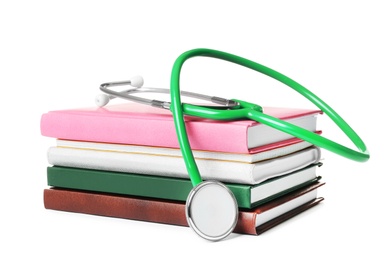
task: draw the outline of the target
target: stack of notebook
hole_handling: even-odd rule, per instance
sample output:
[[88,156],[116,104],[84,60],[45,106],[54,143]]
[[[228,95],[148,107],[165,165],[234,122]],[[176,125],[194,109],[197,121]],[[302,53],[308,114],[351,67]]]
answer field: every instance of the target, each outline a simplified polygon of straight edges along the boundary
[[[95,107],[53,111],[43,114],[41,120],[41,135],[56,139],[56,145],[48,149],[47,187],[44,191],[44,205],[48,209],[90,214],[177,225],[187,226],[185,211],[185,202],[192,187],[178,144],[174,125],[170,111],[133,103],[125,103],[99,108]],[[248,120],[228,121],[216,121],[187,116],[185,120],[191,146],[203,180],[217,180],[223,182],[235,195],[239,208],[239,218],[234,233],[259,234],[278,224],[319,203],[323,198],[317,196],[317,188],[323,185],[315,170],[319,167],[320,152],[319,148],[267,126]],[[263,112],[321,134],[316,128],[316,118],[321,112],[317,110],[273,108],[265,107]]]

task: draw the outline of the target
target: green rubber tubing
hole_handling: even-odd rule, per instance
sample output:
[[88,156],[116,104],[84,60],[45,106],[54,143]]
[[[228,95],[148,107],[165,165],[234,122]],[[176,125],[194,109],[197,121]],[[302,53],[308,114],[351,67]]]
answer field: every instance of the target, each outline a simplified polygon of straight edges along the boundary
[[[313,93],[300,84],[286,76],[274,70],[255,62],[232,54],[216,50],[208,49],[195,49],[182,53],[176,60],[173,66],[171,75],[170,90],[171,103],[170,108],[172,112],[179,144],[186,166],[189,176],[194,187],[202,181],[202,179],[195,161],[188,138],[184,118],[184,114],[189,115],[218,120],[234,120],[247,118],[272,127],[320,147],[352,160],[360,162],[364,162],[368,160],[370,156],[365,144],[355,131],[327,104]],[[279,81],[290,87],[305,97],[332,119],[334,123],[338,126],[353,143],[358,150],[353,150],[317,134],[292,124],[271,116],[263,114],[261,106],[235,99],[240,105],[234,109],[227,110],[210,108],[188,104],[181,104],[180,87],[180,74],[184,62],[190,58],[198,56],[209,57],[219,59],[238,64],[266,75]]]

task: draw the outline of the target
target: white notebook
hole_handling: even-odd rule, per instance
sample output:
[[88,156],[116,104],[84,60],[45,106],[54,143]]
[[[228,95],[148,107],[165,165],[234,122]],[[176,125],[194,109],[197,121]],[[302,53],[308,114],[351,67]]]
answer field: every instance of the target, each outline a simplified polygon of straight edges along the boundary
[[[252,163],[282,156],[296,152],[312,146],[313,144],[303,141],[300,142],[282,146],[272,146],[269,148],[257,153],[233,153],[209,151],[197,150],[192,150],[194,157],[198,159],[208,159],[228,161],[234,161]],[[92,150],[132,153],[140,154],[159,155],[182,157],[181,149],[163,147],[143,146],[136,145],[118,144],[111,143],[89,142],[57,139],[56,143],[58,147],[87,149]]]
[[[163,176],[183,178],[189,178],[184,161],[181,155],[166,154],[162,153],[130,152],[110,150],[58,146],[56,147],[50,147],[48,151],[48,161],[51,165],[91,169],[123,172]],[[258,161],[251,163],[232,160],[225,160],[196,157],[196,162],[201,175],[204,180],[212,179],[224,182],[250,184],[257,184],[271,178],[287,174],[319,161],[321,153],[318,147],[311,146],[311,147],[300,150],[286,155]],[[170,148],[170,151],[175,150]]]

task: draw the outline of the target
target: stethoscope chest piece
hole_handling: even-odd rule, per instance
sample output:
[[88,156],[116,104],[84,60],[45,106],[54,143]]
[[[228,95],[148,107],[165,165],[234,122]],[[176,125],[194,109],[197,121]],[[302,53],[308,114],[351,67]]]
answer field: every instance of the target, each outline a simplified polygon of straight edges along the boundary
[[232,192],[224,185],[216,181],[203,181],[192,189],[188,196],[186,204],[186,215],[189,226],[199,235],[204,238],[213,241],[218,241],[228,236],[236,226],[238,218],[238,206],[235,198]]

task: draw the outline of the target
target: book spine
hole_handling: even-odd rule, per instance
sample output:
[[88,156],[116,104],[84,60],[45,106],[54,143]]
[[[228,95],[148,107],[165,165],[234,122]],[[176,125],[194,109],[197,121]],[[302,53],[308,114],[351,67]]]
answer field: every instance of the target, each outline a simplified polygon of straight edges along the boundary
[[[78,149],[58,147],[51,147],[48,151],[48,160],[49,164],[53,165],[78,168],[84,168],[97,170],[108,171],[164,176],[178,178],[189,178],[184,161],[180,156],[162,156],[143,154],[134,154],[114,152],[108,152],[92,150]],[[198,167],[203,174],[203,178],[208,179],[216,179],[220,181],[235,183],[251,184],[255,184],[253,174],[254,164],[226,161],[224,164],[217,160],[208,160],[196,159]]]
[[[54,165],[68,167],[120,172],[162,176],[188,179],[189,177],[182,157],[172,156],[165,156],[145,154],[134,154],[93,150],[79,149],[60,147],[50,147],[48,153],[48,160],[49,164]],[[205,180],[212,179],[229,183],[238,183],[251,185],[260,183],[267,179],[290,173],[318,161],[320,157],[320,149],[316,147],[312,147],[301,151],[270,160],[266,160],[256,163],[244,163],[232,161],[226,161],[222,163],[218,160],[196,159],[197,165]]]
[[[165,119],[144,119],[140,117],[100,116],[95,116],[83,114],[54,112],[50,112],[42,115],[40,125],[41,135],[61,139],[126,144],[156,146],[164,147],[179,148],[177,137],[173,121]],[[192,149],[228,152],[237,153],[248,153],[247,140],[248,124],[234,124],[227,122],[220,121],[216,122],[206,122],[194,120],[185,122],[190,142]],[[235,142],[226,141],[231,139],[235,137]]]
[[[127,174],[116,172],[112,172],[73,168],[59,167],[56,166],[47,168],[47,182],[49,186],[73,189],[95,191],[128,195],[150,197],[181,201],[186,201],[188,195],[193,187],[189,179],[185,179],[167,178],[163,177],[133,174]],[[237,201],[239,207],[246,208],[251,208],[250,193],[250,187],[243,185],[228,185],[229,189],[233,192]]]
[[[188,226],[185,210],[186,206],[185,203],[163,200],[151,200],[134,197],[122,196],[107,194],[61,189],[52,188],[48,189],[44,189],[44,206],[46,209],[94,215],[120,218],[150,222],[183,226]],[[258,235],[275,226],[318,204],[324,198],[317,198],[298,207],[258,227],[255,226],[256,218],[256,213],[240,211],[237,224],[233,232],[252,235]]]
[[[188,226],[185,212],[186,208],[185,203],[161,200],[153,200],[143,199],[135,197],[119,196],[108,194],[95,193],[52,188],[50,189],[44,189],[44,207],[47,209],[69,212],[127,219],[182,226]],[[237,225],[233,232],[239,233],[256,235],[255,228],[254,213],[252,217],[248,218],[242,217],[247,214],[240,213]]]
[[58,189],[44,189],[44,207],[48,209],[87,214],[136,220],[184,226],[188,226],[185,213],[185,203],[168,202],[163,200],[148,200],[129,197],[110,195],[105,195],[97,193],[88,193],[84,192]]

